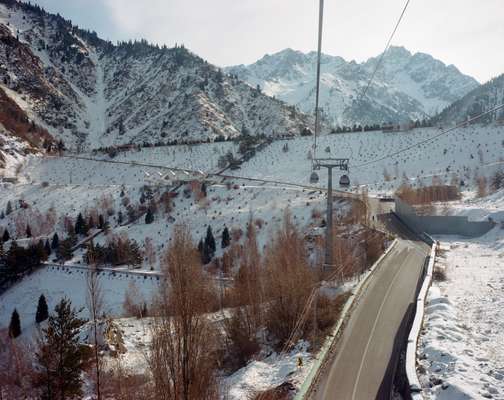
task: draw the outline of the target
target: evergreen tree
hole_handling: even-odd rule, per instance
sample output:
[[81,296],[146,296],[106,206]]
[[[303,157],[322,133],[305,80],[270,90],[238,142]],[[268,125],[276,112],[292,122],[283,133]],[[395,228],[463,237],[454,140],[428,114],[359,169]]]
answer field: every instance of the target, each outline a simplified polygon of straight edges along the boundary
[[10,240],[10,236],[8,231],[6,228],[3,233],[2,240],[4,242],[6,242]]
[[4,265],[5,263],[5,254],[4,245],[2,240],[0,240],[0,267]]
[[72,251],[73,246],[72,241],[74,241],[70,238],[68,238],[64,240],[60,243],[58,254],[63,261],[65,261],[69,260],[72,256],[73,252]]
[[150,224],[154,222],[154,216],[150,208],[149,208],[146,214],[145,218],[145,222],[146,224]]
[[50,243],[49,245],[49,240],[46,240],[44,247],[45,252],[47,257],[49,257],[51,254],[52,253]]
[[5,214],[4,211],[0,211],[0,219],[4,219],[5,218]]
[[207,195],[207,186],[205,182],[203,182],[201,186],[201,191],[204,197],[208,196]]
[[29,225],[27,225],[26,230],[26,236],[27,238],[31,238],[32,236],[31,229]]
[[52,238],[51,244],[51,248],[54,250],[58,250],[59,246],[59,238],[57,233],[55,233]]
[[211,226],[208,226],[206,235],[203,246],[202,257],[202,262],[203,264],[207,264],[210,262],[214,255],[216,250],[216,244],[212,231]]
[[40,367],[39,382],[44,391],[43,398],[48,399],[61,399],[82,398],[82,373],[87,362],[79,342],[79,332],[85,321],[77,317],[80,311],[73,308],[70,300],[63,298],[55,308],[55,313],[49,316],[47,328],[42,331],[43,336],[36,354],[37,361]]
[[208,247],[209,251],[209,255],[210,253],[212,258],[216,250],[216,244],[210,224],[207,229],[207,230],[205,241],[205,245]]
[[8,215],[13,211],[11,202],[10,199],[7,203],[6,207],[5,214]]
[[122,211],[120,211],[118,212],[118,216],[117,220],[119,225],[122,224],[123,220],[123,216]]
[[223,231],[222,237],[221,246],[223,249],[229,246],[230,242],[230,236],[229,231],[227,227],[225,227]]
[[17,309],[14,309],[13,313],[12,313],[8,331],[9,335],[9,337],[13,338],[17,338],[21,333],[21,327],[19,313],[18,315]]
[[135,240],[131,240],[129,250],[129,264],[135,267],[141,265],[142,263],[142,256],[138,244]]
[[38,324],[44,321],[48,318],[48,306],[44,295],[42,294],[39,298],[37,308],[35,319],[36,323]]
[[75,234],[80,235],[85,235],[87,232],[87,227],[83,217],[81,213],[79,213],[75,224]]
[[99,215],[98,228],[102,230],[105,229],[105,223],[104,218],[102,214]]

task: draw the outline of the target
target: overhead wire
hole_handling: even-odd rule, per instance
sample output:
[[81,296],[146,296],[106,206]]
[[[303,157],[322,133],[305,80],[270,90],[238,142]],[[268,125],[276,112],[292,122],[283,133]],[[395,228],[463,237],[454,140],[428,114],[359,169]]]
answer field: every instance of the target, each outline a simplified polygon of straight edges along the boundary
[[405,152],[415,148],[423,144],[431,142],[436,140],[442,136],[462,127],[469,125],[472,122],[474,122],[483,117],[489,114],[504,108],[504,103],[491,109],[481,113],[476,116],[454,126],[424,140],[415,143],[411,145],[386,155],[352,167],[354,169],[358,169],[384,160],[388,158],[391,158]]
[[358,104],[366,94],[372,83],[385,55],[389,49],[392,40],[404,16],[410,2],[410,0],[407,0],[403,8],[399,18],[388,40],[384,50],[380,56],[371,76],[365,88],[361,93],[361,94],[357,100]]

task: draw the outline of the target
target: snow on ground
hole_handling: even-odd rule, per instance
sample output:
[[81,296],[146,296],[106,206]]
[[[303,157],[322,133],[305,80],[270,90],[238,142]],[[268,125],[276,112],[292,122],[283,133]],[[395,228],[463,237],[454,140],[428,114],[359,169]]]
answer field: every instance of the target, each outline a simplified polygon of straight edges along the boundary
[[[80,159],[31,157],[23,174],[29,182],[40,183],[44,181],[57,185],[75,184],[90,185],[143,185],[149,183],[145,172],[151,175],[157,175],[158,171],[164,174],[168,172],[159,169],[130,165],[96,162]],[[120,152],[114,159],[102,154],[77,154],[84,157],[114,161],[145,163],[167,167],[182,168],[212,172],[216,172],[219,157],[224,155],[229,151],[236,154],[237,146],[232,142],[208,143],[207,144],[167,146],[162,147],[142,148],[138,151]]]
[[[13,308],[17,309],[20,315],[22,328],[26,329],[34,325],[38,299],[42,293],[46,297],[50,312],[63,296],[72,300],[72,305],[78,309],[86,306],[86,271],[71,268],[53,267],[43,267],[22,280],[5,293],[0,296],[0,327],[8,326]],[[103,272],[99,274],[99,281],[102,289],[104,302],[104,311],[106,315],[117,317],[123,315],[123,308],[124,294],[130,284],[134,283],[138,290],[148,303],[157,289],[159,282],[157,277],[147,277],[131,274]],[[89,315],[85,308],[81,314],[85,319]]]
[[[441,242],[442,250],[436,261],[436,268],[446,268],[447,281],[434,281],[428,295],[425,320],[419,346],[419,363],[426,372],[420,376],[428,398],[443,400],[448,399],[452,400],[485,398],[504,399],[504,319],[502,313],[504,309],[504,230],[499,225],[482,237],[473,239],[464,239],[456,237],[436,237]],[[499,223],[504,220],[504,192],[501,191],[485,199],[469,202],[465,208],[461,203],[456,206],[456,213],[468,215],[475,219],[490,216]]]
[[[446,182],[450,182],[454,173],[467,184],[472,184],[476,172],[482,175],[489,176],[502,166],[502,155],[504,151],[504,127],[475,125],[467,128],[460,128],[433,141],[417,146],[396,156],[388,157],[367,166],[359,166],[364,163],[382,158],[387,155],[438,135],[441,131],[435,128],[415,129],[411,131],[386,133],[378,132],[366,132],[326,135],[318,138],[317,157],[337,157],[350,158],[350,168],[349,175],[353,185],[367,185],[370,193],[381,193],[390,192],[399,186],[406,176],[414,184],[422,183],[429,186],[435,174]],[[311,165],[308,154],[313,142],[313,137],[302,137],[291,140],[274,142],[243,166],[241,170],[233,172],[236,176],[246,176],[308,184]],[[327,179],[325,169],[319,171],[320,185],[325,187]],[[283,153],[282,148],[287,143],[289,151]],[[385,181],[385,174],[390,175],[390,182]],[[334,171],[335,178],[342,172]],[[327,147],[331,152],[325,152]]]
[[[275,352],[263,359],[252,361],[244,367],[240,369],[230,376],[224,379],[222,386],[224,398],[231,400],[238,400],[250,398],[255,393],[271,389],[287,381],[291,382],[295,387],[299,388],[308,374],[313,363],[312,354],[308,352],[309,343],[305,342],[300,342],[290,353],[280,355]],[[297,365],[300,358],[302,362],[302,366]]]

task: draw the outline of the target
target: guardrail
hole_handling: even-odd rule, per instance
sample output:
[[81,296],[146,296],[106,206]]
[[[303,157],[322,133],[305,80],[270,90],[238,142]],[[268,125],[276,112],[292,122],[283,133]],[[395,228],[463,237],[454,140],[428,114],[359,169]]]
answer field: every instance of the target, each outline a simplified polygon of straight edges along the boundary
[[350,312],[358,299],[365,284],[376,269],[383,259],[392,249],[397,244],[397,239],[396,238],[380,257],[366,273],[362,280],[358,284],[351,295],[348,299],[344,307],[340,317],[334,329],[324,342],[308,375],[294,398],[296,400],[302,400],[307,398],[318,379],[320,375],[320,372],[329,360],[329,356],[341,335],[345,324],[350,316]]
[[434,240],[429,235],[425,234],[425,239],[431,243],[431,251],[424,277],[423,283],[416,300],[416,311],[415,316],[408,338],[406,353],[406,359],[405,363],[406,375],[408,380],[410,395],[413,400],[422,400],[423,398],[421,385],[419,381],[416,369],[416,360],[418,341],[423,322],[425,311],[425,303],[427,294],[431,284],[436,253],[436,245]]

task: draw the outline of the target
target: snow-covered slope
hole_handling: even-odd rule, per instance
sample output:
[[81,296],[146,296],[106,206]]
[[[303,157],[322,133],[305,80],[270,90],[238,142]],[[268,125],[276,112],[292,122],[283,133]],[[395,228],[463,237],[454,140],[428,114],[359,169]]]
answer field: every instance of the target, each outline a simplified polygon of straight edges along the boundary
[[[504,103],[504,73],[470,92],[462,98],[445,109],[438,115],[433,118],[433,122],[444,125],[463,122],[484,112],[492,109]],[[490,122],[495,121],[504,122],[504,108],[495,112],[490,113],[482,117],[478,122]]]
[[500,190],[487,198],[460,202],[453,207],[456,214],[467,215],[471,218],[478,219],[490,217],[500,224],[481,238],[467,239],[456,237],[438,237],[441,243],[441,250],[437,256],[435,268],[445,272],[446,280],[435,281],[429,291],[425,319],[419,346],[419,360],[422,385],[424,389],[425,398],[438,400],[445,399],[504,399],[504,321],[502,315],[504,304],[504,231],[499,225],[504,223],[504,191]]
[[[384,57],[383,61],[365,98],[360,97],[378,62],[379,56],[360,64],[354,61],[348,62],[337,56],[323,55],[321,70],[321,99],[325,117],[334,125],[372,124],[392,121],[397,122],[407,119],[422,119],[439,111],[478,86],[477,81],[461,73],[452,65],[448,66],[428,54],[420,53],[412,54],[402,47],[391,47]],[[305,112],[313,112],[315,80],[316,52],[303,53],[289,48],[273,55],[267,55],[255,63],[247,66],[241,65],[225,69],[248,82],[253,86],[260,85],[267,94],[274,96],[298,107]]]
[[149,45],[146,41],[124,43],[117,45],[99,39],[96,34],[81,30],[59,16],[46,13],[38,7],[10,0],[0,0],[0,87],[4,87],[29,117],[47,127],[53,135],[63,138],[68,145],[95,148],[132,142],[141,143],[207,141],[220,137],[234,137],[246,131],[252,134],[298,134],[310,121],[293,107],[268,97],[235,78],[230,77],[183,47],[167,48]]

